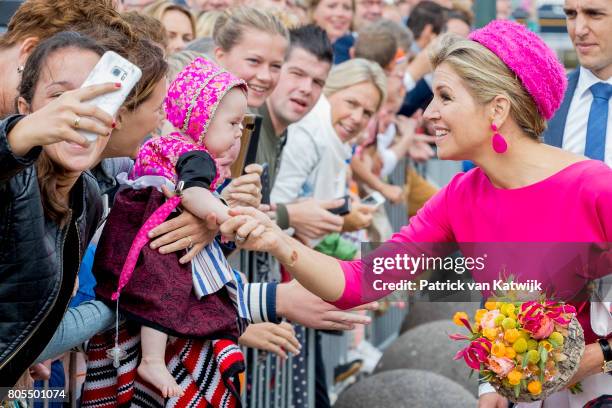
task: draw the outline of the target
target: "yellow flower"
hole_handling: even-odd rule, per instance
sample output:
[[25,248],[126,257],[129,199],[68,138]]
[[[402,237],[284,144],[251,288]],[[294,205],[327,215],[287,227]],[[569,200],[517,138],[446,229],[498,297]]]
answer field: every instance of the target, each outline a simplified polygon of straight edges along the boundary
[[524,353],[527,349],[527,343],[524,339],[520,338],[517,338],[513,345],[514,350],[518,353]]
[[486,303],[485,301],[485,309],[490,311],[491,310],[497,309],[498,305],[498,302],[491,301],[487,301]]
[[478,309],[475,313],[475,320],[478,324],[483,316],[487,311],[486,309]]
[[508,317],[515,314],[514,313],[515,309],[515,305],[511,303],[504,303],[501,307],[500,309],[502,313]]
[[545,340],[543,340],[539,342],[539,346],[540,345],[548,352],[549,352],[553,350],[553,347],[551,343]]
[[456,325],[460,326],[464,326],[464,325],[461,321],[461,319],[464,319],[469,321],[469,317],[468,317],[467,313],[463,312],[456,312],[453,317],[453,321]]
[[560,332],[554,331],[549,337],[549,339],[553,340],[555,342],[560,346],[562,346],[564,343],[564,338],[562,334]]
[[488,340],[492,341],[496,339],[498,332],[497,328],[487,328],[483,329],[483,334]]
[[522,378],[522,374],[520,371],[514,370],[507,375],[508,381],[511,385],[515,385],[519,384]]
[[536,350],[538,347],[538,341],[533,339],[529,339],[527,340],[528,350]]
[[515,358],[517,354],[515,350],[511,347],[506,347],[505,350],[505,357],[507,357],[511,359]]
[[527,387],[529,392],[533,395],[538,395],[541,393],[542,389],[542,385],[539,381],[535,380],[529,383]]
[[509,329],[504,332],[504,339],[510,343],[511,344],[515,342],[520,336],[519,332],[517,329],[513,328]]
[[497,357],[504,357],[506,348],[503,343],[502,343],[497,342],[492,345],[491,354]]

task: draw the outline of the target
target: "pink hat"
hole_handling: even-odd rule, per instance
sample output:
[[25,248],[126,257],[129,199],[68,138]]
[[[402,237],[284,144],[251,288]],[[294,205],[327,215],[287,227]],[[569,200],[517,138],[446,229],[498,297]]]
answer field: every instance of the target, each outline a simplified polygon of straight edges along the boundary
[[[156,138],[149,139],[140,149],[131,175],[135,178],[147,175],[160,175],[176,182],[176,175],[175,166],[179,157],[186,152],[200,150],[207,151],[204,141],[207,129],[215,114],[217,107],[228,91],[235,87],[239,87],[247,91],[246,83],[208,60],[198,57],[182,70],[170,86],[165,101],[165,107],[167,118],[178,131]],[[219,174],[217,174],[211,185],[211,189],[215,188]]]
[[562,102],[567,85],[567,81],[564,68],[552,50],[535,34],[519,23],[505,20],[496,20],[491,22],[484,27],[471,33],[469,38],[481,44],[498,56],[521,81],[524,87],[534,100],[541,115],[547,120],[551,118]]
[[223,96],[231,89],[237,86],[242,88],[246,94],[247,90],[245,82],[212,62],[203,58],[196,58],[180,72],[169,88],[165,102],[165,109],[167,117],[174,127],[190,138],[195,144],[203,144],[205,133]]

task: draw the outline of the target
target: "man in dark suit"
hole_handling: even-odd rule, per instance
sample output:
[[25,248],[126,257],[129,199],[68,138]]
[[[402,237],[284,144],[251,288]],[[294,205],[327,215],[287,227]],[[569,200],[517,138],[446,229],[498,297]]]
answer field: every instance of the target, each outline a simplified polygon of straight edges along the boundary
[[595,159],[604,161],[612,167],[612,114],[609,114],[612,101],[612,0],[566,0],[564,8],[567,19],[568,32],[576,50],[580,66],[568,76],[568,86],[563,103],[553,118],[549,121],[548,128],[543,136],[546,143]]

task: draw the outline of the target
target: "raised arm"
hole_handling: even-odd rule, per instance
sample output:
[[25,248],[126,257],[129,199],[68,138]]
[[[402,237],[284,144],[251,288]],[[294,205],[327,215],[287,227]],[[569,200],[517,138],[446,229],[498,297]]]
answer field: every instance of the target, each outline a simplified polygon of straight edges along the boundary
[[[246,241],[241,245],[245,249],[271,252],[284,266],[306,289],[323,299],[343,309],[349,308],[384,297],[388,292],[381,290],[368,290],[364,282],[369,278],[363,275],[361,260],[351,261],[341,261],[313,250],[286,235],[264,214],[254,209],[242,207],[230,210],[231,218],[220,226],[223,235],[247,237]],[[421,254],[422,247],[433,249],[437,247],[433,244],[455,242],[446,211],[446,188],[438,193],[411,221],[410,225],[405,226],[388,241],[392,243],[408,243],[417,245],[405,249],[409,251],[417,251]],[[415,277],[400,270],[390,270],[381,279],[390,282]],[[397,248],[390,245],[384,247],[381,252],[375,252],[384,256],[395,256]],[[253,227],[250,221],[256,218],[260,225]]]

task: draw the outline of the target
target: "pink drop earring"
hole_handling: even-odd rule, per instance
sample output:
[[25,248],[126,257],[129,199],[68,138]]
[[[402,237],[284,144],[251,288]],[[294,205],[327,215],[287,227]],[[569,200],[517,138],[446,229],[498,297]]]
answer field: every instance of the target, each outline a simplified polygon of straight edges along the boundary
[[493,123],[492,122],[491,127],[491,128],[494,133],[492,140],[492,146],[494,151],[499,154],[502,154],[506,152],[508,147],[507,143],[503,136],[499,134],[497,126]]

